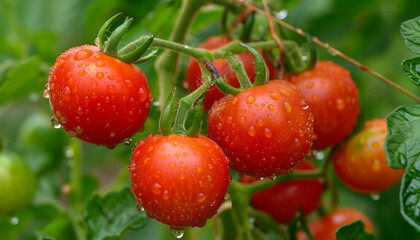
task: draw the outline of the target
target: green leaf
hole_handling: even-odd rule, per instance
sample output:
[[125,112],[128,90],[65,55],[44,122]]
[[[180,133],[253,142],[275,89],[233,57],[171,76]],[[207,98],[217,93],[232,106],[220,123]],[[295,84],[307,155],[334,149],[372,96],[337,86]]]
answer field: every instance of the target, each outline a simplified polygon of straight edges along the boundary
[[393,168],[408,168],[415,162],[419,161],[420,157],[419,153],[420,151],[420,145],[416,144],[420,141],[420,105],[405,105],[399,107],[387,116],[386,118],[388,130],[388,134],[385,141],[385,147],[388,164]]
[[415,85],[420,86],[420,57],[415,57],[417,58],[407,59],[402,62],[402,70]]
[[138,229],[144,226],[147,218],[144,212],[137,211],[135,198],[128,188],[117,192],[111,192],[102,197],[98,195],[93,196],[93,197],[88,204],[85,214],[85,219],[88,229],[88,239],[120,239],[123,234],[129,229]]
[[420,16],[413,19],[406,21],[401,24],[401,34],[404,38],[405,44],[411,51],[415,53],[420,54]]
[[391,167],[399,168],[403,167],[406,171],[404,174],[400,191],[400,202],[402,215],[413,227],[420,231],[420,147],[419,143],[420,141],[420,105],[405,105],[399,107],[386,117],[388,128],[388,134],[385,141],[385,146],[388,162]]
[[41,69],[41,63],[40,58],[36,56],[16,63],[5,75],[0,81],[0,105],[6,102],[26,95],[32,92],[42,92],[42,87],[47,81],[45,74]]
[[358,220],[354,222],[346,225],[341,226],[337,231],[336,234],[337,240],[374,240],[375,238],[373,234],[364,230],[364,223],[360,220]]
[[42,240],[46,239],[50,240],[59,239],[66,239],[75,238],[72,227],[71,223],[68,217],[62,216],[59,215],[52,221],[47,225],[41,229],[36,231],[36,234],[37,240]]

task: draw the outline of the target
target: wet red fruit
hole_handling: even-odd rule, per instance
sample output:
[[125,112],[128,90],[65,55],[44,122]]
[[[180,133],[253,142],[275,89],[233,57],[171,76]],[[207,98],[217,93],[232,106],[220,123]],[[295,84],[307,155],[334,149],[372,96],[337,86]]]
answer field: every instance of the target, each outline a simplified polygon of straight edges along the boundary
[[[308,227],[312,235],[314,240],[336,240],[336,232],[339,227],[349,224],[355,221],[359,220],[363,221],[366,230],[373,233],[374,229],[372,224],[370,220],[361,212],[355,209],[348,207],[342,207],[334,210],[322,218],[313,221],[308,223]],[[299,240],[306,240],[308,239],[303,232],[299,231],[297,235]]]
[[359,105],[358,90],[348,71],[332,62],[318,62],[314,69],[302,73],[297,75],[293,75],[289,77],[289,81],[298,87],[309,102],[314,116],[314,131],[317,136],[317,140],[314,140],[313,149],[322,149],[336,144],[343,140],[353,129],[356,123],[360,110]]
[[144,123],[148,116],[152,98],[145,75],[136,65],[126,63],[100,52],[97,46],[84,45],[70,49],[58,57],[56,62],[50,71],[49,80],[43,95],[50,99],[50,105],[54,115],[53,119],[54,125],[63,127],[69,135],[90,143],[112,147],[130,137],[143,128]]
[[[283,224],[287,224],[291,222],[293,218],[302,206],[305,216],[309,214],[319,207],[320,200],[323,189],[323,183],[318,179],[311,179],[309,180],[294,180],[283,182],[252,195],[251,200],[252,205],[257,209],[265,212],[269,214],[278,222]],[[315,165],[308,161],[303,161],[295,170],[295,172],[302,172],[316,169]],[[241,182],[252,182],[261,181],[249,176],[243,175]]]
[[389,188],[399,181],[404,173],[404,169],[394,169],[390,168],[387,162],[384,146],[385,138],[387,134],[387,128],[385,119],[376,119],[366,122],[362,131],[354,135],[350,138],[334,152],[332,157],[334,169],[337,175],[345,185],[358,192],[365,193],[377,193]]
[[[195,59],[191,59],[188,64],[186,71],[186,83],[188,84],[188,88],[191,92],[198,88],[198,87],[202,85],[202,75],[201,70],[199,64]],[[228,63],[225,59],[218,59],[212,62],[212,64],[218,71],[227,83],[235,87],[239,87],[240,85],[235,73]],[[255,77],[255,61],[251,53],[247,52],[244,52],[237,55],[239,59],[243,64],[246,72],[251,81],[253,82]],[[221,47],[231,42],[226,37],[222,36],[214,36],[210,37],[198,47],[204,49],[213,50]],[[209,110],[214,102],[219,99],[225,96],[215,85],[212,85],[207,92],[204,101],[203,105],[205,110]],[[270,75],[270,79],[274,76],[276,72],[275,68],[268,64],[267,65]]]
[[256,177],[263,177],[276,176],[290,172],[295,167],[301,163],[311,147],[313,139],[313,118],[307,101],[295,86],[288,82],[279,80],[272,80],[269,84],[247,89],[235,96],[227,95],[215,103],[209,112],[208,121],[208,134],[223,150],[230,160],[230,167],[239,172]]
[[170,226],[175,229],[182,229],[187,226],[204,226],[207,220],[215,215],[217,210],[223,202],[231,178],[229,174],[228,159],[216,143],[204,136],[190,137],[183,135],[176,135],[162,136],[151,136],[137,143],[129,167],[131,175],[131,190],[136,197],[138,203],[142,205],[148,216]]

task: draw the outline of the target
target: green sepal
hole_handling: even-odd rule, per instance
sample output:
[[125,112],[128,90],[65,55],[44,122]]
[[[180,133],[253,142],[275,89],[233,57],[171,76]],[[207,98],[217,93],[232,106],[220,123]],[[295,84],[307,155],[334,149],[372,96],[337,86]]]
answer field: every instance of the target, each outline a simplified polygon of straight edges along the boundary
[[139,61],[142,55],[144,54],[151,44],[153,42],[154,36],[148,36],[143,43],[132,51],[128,53],[122,55],[118,54],[118,58],[122,61],[126,62],[127,63],[133,63]]
[[107,41],[105,42],[104,53],[108,55],[113,57],[118,58],[118,54],[119,44],[122,38],[125,34],[127,31],[133,20],[133,19],[127,17],[124,22],[124,23],[117,27],[111,34]]
[[[317,59],[317,54],[315,46],[310,35],[306,34],[307,41],[299,47],[296,43],[293,47],[289,48],[288,45],[284,45],[285,69],[290,73],[295,74],[303,72],[311,69],[315,66]],[[304,60],[304,56],[306,59]],[[302,54],[305,53],[307,54]]]
[[149,60],[156,57],[158,54],[158,49],[154,48],[156,49],[154,49],[146,55],[137,60],[138,61],[133,62],[133,64],[140,64]]
[[178,103],[176,95],[176,88],[174,88],[167,98],[162,112],[161,115],[159,123],[159,127],[161,132],[164,136],[173,134],[174,133],[172,128],[174,123],[176,110],[178,107]]
[[211,77],[213,78],[214,82],[219,90],[225,94],[231,94],[235,95],[239,94],[242,90],[234,87],[225,82],[225,81],[220,75],[217,70],[210,62],[205,59],[203,62],[203,64],[204,68],[202,68],[202,72],[204,72],[206,70],[211,73]]
[[288,229],[290,237],[290,240],[296,240],[296,234],[299,228],[300,229],[305,233],[305,234],[308,240],[313,240],[313,237],[308,228],[306,222],[302,206],[300,206],[299,209],[299,211],[297,212],[289,226],[289,229]]
[[241,47],[242,46],[248,50],[253,56],[255,61],[255,65],[256,71],[254,80],[253,87],[263,85],[267,83],[269,79],[268,69],[266,65],[264,60],[259,52],[253,48],[245,44],[241,43]]
[[200,133],[201,129],[202,120],[201,118],[202,112],[201,107],[202,109],[202,102],[203,104],[205,93],[198,98],[196,105],[195,103],[195,105],[193,110],[190,111],[192,111],[192,115],[190,116],[192,119],[192,123],[188,130],[184,134],[190,137],[194,137],[198,135]]
[[98,41],[97,43],[99,47],[100,51],[104,51],[106,41],[107,41],[113,31],[114,27],[120,18],[118,17],[122,16],[122,13],[118,13],[105,22],[102,26],[98,33],[97,37]]

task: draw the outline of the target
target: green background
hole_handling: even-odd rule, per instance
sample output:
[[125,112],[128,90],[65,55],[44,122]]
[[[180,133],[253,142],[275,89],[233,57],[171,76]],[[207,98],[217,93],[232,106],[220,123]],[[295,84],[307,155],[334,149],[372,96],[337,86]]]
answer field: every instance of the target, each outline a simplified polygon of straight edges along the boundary
[[[42,97],[49,70],[60,53],[72,47],[85,44],[92,44],[101,25],[111,16],[119,12],[134,18],[133,24],[125,41],[146,34],[152,34],[164,39],[168,38],[180,6],[180,1],[88,0],[81,1],[59,0],[0,0],[0,137],[4,148],[21,154],[38,176],[38,187],[36,195],[31,205],[12,215],[0,215],[0,239],[34,239],[36,231],[44,231],[64,239],[74,239],[74,234],[63,216],[52,206],[50,198],[60,199],[63,184],[69,182],[69,157],[66,147],[69,141],[63,130],[56,130],[49,126],[50,113],[48,100]],[[285,21],[306,31],[418,95],[420,91],[403,75],[400,66],[402,60],[414,56],[405,46],[399,31],[400,23],[420,15],[420,0],[328,0],[272,1],[272,5],[277,11],[287,10]],[[398,184],[378,196],[360,195],[349,190],[336,180],[340,190],[339,199],[340,205],[353,206],[365,212],[373,221],[377,232],[378,239],[420,239],[419,235],[405,221],[399,213]],[[90,191],[88,197],[96,188],[98,193],[105,193],[112,189],[121,189],[129,184],[127,167],[132,147],[122,145],[112,150],[83,143],[83,164],[84,182]],[[361,108],[357,129],[368,119],[383,118],[400,104],[416,103],[412,99],[351,64],[319,47],[319,59],[333,61],[349,69],[359,89]],[[220,34],[219,22],[223,9],[209,5],[199,13],[192,27],[187,43],[195,47],[208,36]],[[171,239],[167,228],[150,219],[143,229],[126,232],[124,239]],[[147,76],[151,88],[156,100],[158,95],[157,81],[152,62],[140,66]],[[144,133],[135,136],[133,140],[141,139],[148,133],[157,131],[158,108],[154,105]],[[211,223],[204,228],[195,230],[200,239],[212,239]],[[258,18],[256,23],[264,25],[264,18]],[[183,80],[182,69],[178,80]],[[184,66],[187,58],[182,58]],[[0,192],[0,197],[8,193]],[[53,221],[50,227],[44,227]]]

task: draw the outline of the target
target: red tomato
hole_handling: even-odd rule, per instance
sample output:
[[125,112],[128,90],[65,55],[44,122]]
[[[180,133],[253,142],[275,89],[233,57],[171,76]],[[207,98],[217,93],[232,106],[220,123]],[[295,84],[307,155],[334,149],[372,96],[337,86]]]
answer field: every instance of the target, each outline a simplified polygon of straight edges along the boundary
[[[339,227],[349,224],[355,221],[360,220],[364,222],[365,226],[365,230],[369,231],[373,233],[374,229],[372,224],[370,220],[361,212],[355,209],[347,207],[342,207],[332,211],[332,212],[322,218],[316,220],[308,223],[308,227],[314,238],[314,240],[336,240],[336,232]],[[303,232],[299,231],[297,235],[298,240],[307,240],[306,236]]]
[[148,116],[152,97],[148,85],[146,77],[142,71],[135,65],[126,63],[100,52],[97,46],[84,45],[70,49],[58,57],[56,62],[50,71],[49,79],[44,96],[50,98],[50,103],[55,122],[63,127],[69,135],[94,144],[112,147],[130,137],[142,129]]
[[350,138],[334,152],[332,157],[334,169],[337,175],[342,181],[346,185],[350,188],[358,192],[365,193],[376,193],[387,189],[400,180],[404,172],[403,169],[391,169],[387,163],[384,145],[385,138],[387,134],[387,128],[385,119],[375,119],[366,122],[363,130]]
[[[293,180],[280,183],[274,186],[252,195],[251,200],[252,205],[257,209],[265,212],[269,214],[278,222],[284,224],[289,224],[298,211],[300,206],[302,206],[304,214],[308,215],[319,207],[320,200],[323,189],[323,183],[318,179],[314,179],[312,180]],[[305,161],[294,170],[300,172],[316,169],[315,165],[308,161]],[[244,182],[254,182],[259,180],[249,176],[243,175],[241,181]]]
[[170,226],[175,229],[181,229],[187,226],[204,226],[207,220],[214,216],[217,210],[223,202],[231,178],[229,174],[228,164],[229,160],[217,144],[205,136],[191,137],[180,135],[159,136],[150,136],[142,141],[138,142],[131,158],[130,169],[132,186],[131,190],[135,195],[138,203],[143,206],[148,216]]
[[230,159],[230,167],[241,173],[257,177],[276,176],[290,172],[295,167],[301,163],[311,147],[313,138],[313,118],[307,101],[295,86],[288,82],[279,80],[272,80],[269,84],[247,89],[235,96],[227,95],[215,103],[209,112],[208,121],[208,134],[223,150]]
[[[202,75],[200,67],[198,62],[194,59],[190,59],[186,71],[186,81],[188,84],[188,90],[193,91],[202,85]],[[239,82],[235,73],[228,63],[225,59],[219,59],[212,62],[212,63],[218,71],[220,75],[224,78],[227,83],[235,87],[240,87]],[[255,61],[251,53],[247,52],[244,52],[237,55],[239,59],[243,64],[246,72],[251,81],[253,82],[255,77]],[[222,36],[213,36],[210,37],[198,47],[203,49],[212,50],[217,49],[231,42],[226,37]],[[214,102],[215,101],[223,97],[225,95],[214,85],[212,85],[207,92],[203,103],[204,109],[208,111],[211,107]],[[271,77],[275,75],[275,69],[269,64],[267,64],[269,71]]]
[[297,86],[301,90],[303,95],[308,99],[314,116],[314,131],[317,136],[317,140],[314,140],[313,149],[322,149],[336,144],[342,141],[353,129],[360,111],[359,106],[358,90],[348,71],[332,62],[318,62],[314,69],[295,75],[290,76],[289,81]]

